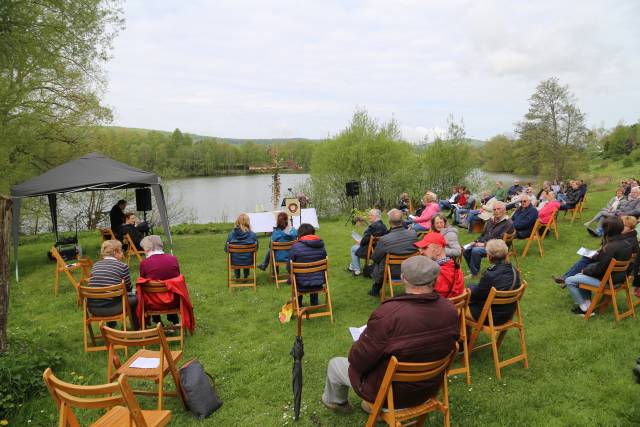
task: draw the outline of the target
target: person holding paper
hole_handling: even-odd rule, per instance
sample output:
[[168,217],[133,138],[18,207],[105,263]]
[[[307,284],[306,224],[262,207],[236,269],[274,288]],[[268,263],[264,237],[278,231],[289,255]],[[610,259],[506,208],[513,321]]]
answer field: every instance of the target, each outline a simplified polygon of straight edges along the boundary
[[372,236],[379,237],[385,235],[388,230],[382,219],[382,212],[378,209],[371,209],[368,213],[368,218],[369,224],[362,237],[356,244],[351,247],[351,263],[347,269],[347,271],[352,273],[354,277],[361,275],[360,264],[360,258],[366,258],[369,242]]
[[[427,362],[441,359],[451,352],[459,336],[458,314],[453,304],[433,290],[433,286],[441,269],[434,261],[420,255],[405,260],[401,266],[401,276],[407,293],[386,300],[372,313],[363,332],[352,346],[348,357],[334,357],[329,361],[325,386],[321,399],[324,406],[333,411],[348,412],[353,409],[348,399],[349,387],[366,402],[373,402],[384,377],[390,357],[394,356],[401,362]],[[443,378],[441,374],[433,378],[417,383],[394,383],[394,404],[397,409],[416,405],[435,395]],[[371,410],[366,404],[362,408]]]
[[413,223],[412,228],[416,231],[428,231],[430,228],[430,222],[432,217],[440,211],[437,196],[432,192],[427,192],[423,197],[424,209],[419,216],[410,215],[409,218]]
[[505,234],[514,232],[513,222],[506,216],[506,206],[504,202],[497,201],[493,205],[493,217],[488,220],[482,233],[477,240],[471,243],[465,247],[463,254],[471,273],[471,279],[478,279],[480,270],[481,261],[486,255],[485,244],[492,239],[502,239]]
[[600,210],[593,218],[588,221],[584,223],[584,226],[588,228],[595,222],[599,222],[600,218],[607,213],[612,213],[616,211],[621,201],[625,199],[624,190],[621,186],[616,191],[615,196],[610,199],[606,207]]

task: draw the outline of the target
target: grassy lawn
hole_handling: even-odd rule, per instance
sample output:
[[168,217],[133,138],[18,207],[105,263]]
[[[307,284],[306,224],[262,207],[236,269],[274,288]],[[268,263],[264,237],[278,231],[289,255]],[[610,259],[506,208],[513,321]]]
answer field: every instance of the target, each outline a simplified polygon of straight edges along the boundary
[[[640,346],[634,342],[638,329],[638,320],[627,319],[615,324],[611,310],[586,322],[570,313],[572,303],[567,291],[559,289],[550,279],[551,274],[562,274],[575,260],[578,247],[597,248],[599,241],[588,236],[581,224],[607,202],[615,185],[611,178],[603,178],[600,183],[591,186],[585,218],[570,226],[568,219],[560,219],[560,240],[546,239],[544,259],[534,249],[520,264],[529,287],[522,303],[530,368],[524,370],[521,364],[504,368],[502,381],[496,380],[490,350],[473,353],[471,360],[472,384],[467,386],[462,375],[450,380],[451,424],[463,426],[514,425],[552,426],[559,425],[639,425],[640,409],[637,403],[640,385],[635,384],[631,374]],[[288,287],[277,289],[268,282],[266,273],[259,272],[257,294],[246,288],[229,293],[226,286],[225,234],[176,235],[174,249],[188,282],[198,324],[196,334],[186,340],[186,358],[197,357],[216,378],[218,391],[225,402],[222,408],[208,419],[200,423],[183,411],[174,399],[166,399],[167,407],[173,410],[173,426],[230,425],[271,426],[292,424],[291,370],[292,360],[289,354],[295,335],[295,321],[281,326],[276,315],[290,295]],[[61,295],[53,297],[53,264],[46,261],[45,254],[51,242],[50,237],[41,236],[35,239],[26,239],[20,249],[22,279],[19,284],[12,284],[9,333],[13,340],[28,337],[61,354],[65,365],[55,373],[68,381],[82,374],[84,383],[100,383],[106,380],[106,352],[87,354],[83,352],[81,313],[75,306],[75,294],[68,282],[61,281]],[[321,221],[320,236],[325,240],[330,261],[330,281],[334,307],[335,325],[326,318],[304,321],[303,332],[305,344],[303,406],[299,426],[343,426],[364,425],[367,416],[358,409],[349,415],[332,414],[318,402],[324,385],[327,362],[331,357],[347,355],[352,342],[347,327],[363,325],[379,301],[366,295],[370,283],[369,279],[351,277],[344,269],[348,264],[351,226],[344,226],[344,220]],[[58,421],[53,401],[46,395],[24,403],[9,425],[53,425]],[[97,233],[81,234],[81,243],[89,255],[96,258],[99,242]],[[519,350],[515,332],[509,332],[500,352],[507,357]],[[603,176],[632,176],[632,171],[610,167],[596,172]],[[142,408],[153,408],[156,401],[142,398]],[[267,240],[261,237],[259,257],[264,256]],[[429,425],[440,425],[441,417],[432,415]],[[359,409],[359,398],[351,393],[351,403]],[[460,230],[463,243],[472,237]],[[516,244],[520,254],[525,242],[521,241]],[[132,262],[132,270],[137,277],[137,262]]]

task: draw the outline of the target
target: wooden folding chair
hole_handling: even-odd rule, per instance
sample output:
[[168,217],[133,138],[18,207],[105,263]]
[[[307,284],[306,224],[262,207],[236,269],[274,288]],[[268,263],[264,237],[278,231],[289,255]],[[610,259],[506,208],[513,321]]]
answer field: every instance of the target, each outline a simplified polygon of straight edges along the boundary
[[[304,315],[307,319],[317,317],[330,316],[331,322],[334,321],[333,316],[328,274],[328,258],[319,261],[303,263],[290,261],[290,270],[292,297],[292,302],[295,312],[298,317]],[[299,290],[297,284],[298,276],[315,272],[323,272],[324,276],[324,285],[314,290]],[[314,293],[325,294],[325,304],[311,305],[302,309],[298,303],[298,296],[308,295]]]
[[[77,294],[78,292],[78,287],[83,283],[88,283],[93,263],[89,257],[82,258],[78,256],[75,262],[67,263],[63,258],[55,246],[51,247],[51,254],[56,261],[56,266],[54,272],[54,296],[57,296],[59,292],[59,277],[60,273],[65,273]],[[75,278],[73,272],[77,271],[80,270],[80,274],[78,279]],[[80,304],[80,298],[78,293],[78,304]]]
[[105,241],[112,240],[117,240],[117,239],[111,228],[98,228],[101,237],[103,242]]
[[[177,363],[183,356],[183,350],[170,351],[162,326],[158,324],[155,328],[138,331],[119,331],[102,324],[101,328],[102,334],[108,347],[108,356],[107,377],[108,381],[112,381],[120,375],[124,375],[128,378],[132,378],[151,381],[157,384],[157,390],[131,390],[136,394],[151,396],[158,396],[158,409],[162,410],[164,396],[178,397],[186,410],[184,393],[181,386]],[[129,347],[143,347],[122,364],[116,352],[118,346]],[[157,359],[158,366],[154,368],[139,368],[130,366],[139,358]],[[170,373],[175,385],[175,391],[164,391],[164,378]],[[145,349],[147,346],[154,346],[159,345],[159,351]]]
[[55,377],[50,367],[43,374],[44,381],[59,411],[58,427],[79,427],[80,424],[72,408],[93,409],[105,409],[106,413],[90,425],[94,427],[123,426],[152,427],[161,427],[167,425],[171,419],[171,410],[141,410],[137,401],[128,383],[126,376],[122,375],[117,376],[117,381],[106,384],[87,386],[77,385],[65,382]]
[[[170,292],[164,283],[155,281],[148,281],[150,282],[140,283],[136,286],[139,292],[138,297],[138,304],[141,308],[142,314],[141,325],[147,325],[147,319],[155,315],[159,316],[164,315],[176,314],[181,317],[181,310],[183,302],[177,295],[174,297],[180,300],[179,306],[160,309],[150,309],[145,304],[144,294],[147,293],[151,294],[158,293],[168,293]],[[179,331],[179,336],[166,337],[167,342],[179,342],[181,351],[184,349],[184,323],[182,318],[180,318],[180,324],[176,325],[163,327],[163,331]]]
[[[290,250],[293,245],[297,241],[290,241],[288,242],[270,242],[270,262],[269,266],[270,270],[269,276],[269,280],[275,283],[277,288],[279,289],[279,284],[286,284],[288,281],[289,275],[286,269],[289,261],[276,261],[276,253],[283,250],[287,251]],[[284,270],[280,270],[281,267]]]
[[[245,245],[229,244],[227,245],[228,261],[228,288],[230,293],[232,288],[245,287],[253,287],[255,293],[257,289],[256,274],[256,257],[258,245],[255,243],[253,244]],[[252,264],[246,266],[236,265],[232,264],[232,253],[252,253]],[[240,277],[235,279],[233,272],[237,270],[243,270],[248,269],[252,270],[252,277],[244,278],[243,271],[240,271]]]
[[139,263],[142,261],[142,255],[140,251],[139,251],[128,233],[125,233],[123,238],[124,242],[127,246],[126,255],[125,253],[126,264],[130,266],[130,261],[131,257],[135,255]]
[[[80,298],[82,302],[83,316],[84,342],[84,348],[85,352],[89,352],[106,350],[107,347],[102,336],[96,337],[93,331],[92,323],[113,321],[118,321],[122,323],[124,332],[127,330],[127,317],[131,318],[132,314],[128,303],[127,292],[124,281],[116,285],[94,287],[81,285],[78,290]],[[101,316],[92,314],[88,308],[88,299],[103,300],[112,300],[120,297],[122,310],[119,314]],[[101,340],[103,345],[98,345],[97,340]],[[91,340],[91,345],[89,345],[89,337]]]
[[556,240],[558,239],[558,233],[556,219],[556,217],[557,209],[552,215],[546,225],[542,224],[538,218],[528,239],[521,256],[523,258],[525,258],[528,252],[532,242],[535,240],[537,244],[539,251],[541,257],[544,257],[544,249],[543,244],[544,240],[551,230],[553,229]]
[[459,296],[448,298],[457,307],[460,327],[459,343],[460,341],[462,343],[463,351],[461,358],[462,366],[458,368],[449,369],[448,374],[450,376],[464,373],[466,376],[466,383],[470,385],[470,374],[469,353],[467,339],[467,332],[466,319],[471,293],[469,289],[465,289],[465,291]]
[[[474,319],[470,314],[466,317],[466,322],[471,331],[468,345],[471,352],[487,347],[491,346],[497,379],[501,379],[501,369],[507,366],[523,360],[524,368],[528,368],[528,358],[524,333],[524,329],[521,312],[520,302],[528,284],[523,280],[520,287],[518,289],[507,291],[497,291],[493,286],[490,291],[487,299],[478,319]],[[517,329],[520,338],[521,354],[501,362],[498,351],[503,341],[506,334],[509,329]],[[511,304],[516,303],[515,315],[516,319],[514,322],[513,317],[508,321],[500,325],[494,325],[493,319],[492,306],[499,305]],[[481,332],[488,334],[490,338],[490,342],[476,347],[477,340]]]
[[366,257],[364,262],[364,266],[365,268],[371,264],[373,264],[372,256],[373,252],[374,251],[380,237],[378,236],[371,236],[368,244]]
[[416,252],[409,254],[403,255],[389,254],[391,253],[386,254],[385,264],[384,269],[383,282],[380,294],[381,302],[383,302],[386,298],[386,293],[385,289],[388,284],[389,287],[390,297],[394,297],[394,285],[397,286],[402,285],[402,282],[400,278],[395,279],[392,277],[391,270],[394,265],[400,266],[404,260],[405,260],[419,254],[417,250]]
[[[447,371],[456,355],[458,347],[456,342],[453,351],[443,358],[434,362],[416,363],[399,362],[394,355],[390,359],[386,371],[374,402],[366,402],[372,409],[366,424],[367,427],[373,427],[379,419],[392,427],[402,426],[402,421],[417,419],[410,425],[423,426],[428,414],[437,411],[441,412],[444,416],[444,426],[450,426],[450,412],[448,396]],[[434,378],[441,376],[442,399],[438,400],[435,396],[418,405],[409,408],[395,409],[393,397],[393,383],[406,382],[419,382]],[[382,409],[386,403],[386,410]]]
[[[516,232],[515,230],[511,233],[503,233],[503,240],[508,247],[507,260],[511,260],[512,257],[515,262],[516,267],[520,272],[520,267],[519,265],[517,252],[514,245],[514,241],[516,237]],[[535,229],[535,224],[534,227]],[[532,232],[533,234],[533,229]]]
[[582,219],[582,214],[583,208],[584,198],[583,198],[572,208],[565,210],[564,216],[565,218],[570,211],[571,213],[571,224],[573,224],[576,218]]
[[[578,288],[590,291],[596,293],[591,299],[591,304],[588,309],[583,318],[587,320],[591,317],[592,313],[597,309],[600,313],[604,311],[609,303],[612,303],[615,321],[619,321],[627,317],[632,316],[636,319],[635,307],[631,298],[629,283],[630,282],[628,272],[631,267],[631,261],[619,261],[612,259],[603,277],[598,286],[580,283]],[[617,294],[622,291],[626,296],[627,310],[622,313],[619,312],[617,300]],[[625,272],[626,276],[625,281],[621,283],[614,284],[612,276],[616,272]]]

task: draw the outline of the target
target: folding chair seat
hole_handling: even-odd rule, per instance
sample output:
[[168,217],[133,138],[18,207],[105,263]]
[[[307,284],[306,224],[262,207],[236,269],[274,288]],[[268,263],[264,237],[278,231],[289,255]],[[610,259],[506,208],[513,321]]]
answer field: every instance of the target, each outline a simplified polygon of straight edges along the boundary
[[[511,233],[504,233],[503,240],[508,247],[507,260],[511,260],[512,257],[515,262],[516,268],[520,271],[517,252],[514,246],[514,241],[516,237],[516,232],[515,230]],[[534,227],[535,229],[535,224]],[[533,229],[532,232],[533,234]]]
[[364,266],[365,268],[370,265],[373,265],[372,255],[374,251],[380,237],[378,236],[371,236],[368,244],[366,257],[364,262]]
[[[316,317],[329,316],[332,322],[334,321],[333,316],[329,282],[328,275],[328,257],[321,260],[307,263],[290,261],[290,271],[292,298],[292,302],[296,315],[299,319],[303,314],[307,319]],[[308,274],[322,272],[324,276],[324,285],[312,290],[299,290],[298,285],[299,275]],[[298,297],[315,293],[325,295],[325,304],[312,305],[302,308],[298,303]]]
[[113,240],[117,240],[117,239],[111,228],[98,228],[98,230],[102,239],[102,241]]
[[393,266],[400,266],[404,260],[419,254],[417,250],[416,252],[409,254],[403,255],[399,255],[388,253],[386,256],[384,270],[383,282],[380,294],[381,302],[383,302],[386,298],[386,286],[388,285],[389,289],[390,297],[394,297],[394,286],[402,285],[402,281],[398,278],[394,278],[391,271]]
[[551,230],[553,230],[556,240],[558,240],[558,232],[556,219],[556,215],[558,211],[554,211],[546,225],[541,223],[539,219],[537,219],[533,229],[528,239],[524,249],[521,256],[525,258],[528,252],[532,242],[535,240],[537,244],[539,251],[541,257],[544,257],[544,249],[543,244],[544,240]]
[[[413,363],[399,362],[394,355],[390,359],[386,371],[374,402],[366,402],[372,409],[366,424],[367,427],[373,427],[378,419],[393,427],[401,426],[404,421],[416,419],[413,423],[408,423],[404,425],[414,425],[423,426],[427,416],[431,412],[440,411],[444,416],[444,426],[450,426],[450,412],[448,396],[447,371],[455,357],[458,347],[456,342],[453,351],[441,359],[433,362],[421,363]],[[442,399],[438,400],[435,396],[418,405],[409,408],[395,409],[393,398],[393,384],[401,382],[419,382],[434,378],[442,374],[441,386]],[[383,411],[383,406],[387,407]]]
[[122,375],[117,376],[116,381],[106,384],[87,386],[77,385],[65,382],[55,377],[50,367],[43,374],[45,384],[59,411],[58,427],[79,427],[80,423],[73,410],[74,408],[91,409],[103,409],[107,412],[93,423],[92,427],[126,426],[149,427],[161,427],[167,425],[171,419],[171,410],[141,410],[137,401],[128,383],[126,376]]
[[127,247],[126,254],[125,253],[126,264],[130,266],[130,260],[133,255],[138,259],[139,264],[142,260],[142,255],[140,251],[139,251],[128,233],[123,236],[124,243]]
[[[136,379],[150,381],[157,385],[157,390],[131,390],[136,394],[151,396],[158,396],[158,409],[162,410],[164,396],[178,397],[185,408],[185,400],[183,391],[181,387],[179,372],[177,368],[177,363],[183,356],[182,350],[170,351],[162,326],[158,324],[155,328],[138,331],[120,331],[110,328],[103,324],[101,328],[102,334],[108,347],[108,355],[107,378],[109,382],[122,375],[130,379]],[[142,347],[122,364],[117,354],[118,346],[127,347]],[[143,368],[130,366],[139,358],[156,359],[158,367]],[[175,391],[164,391],[164,381],[169,373],[175,385]],[[147,346],[155,346],[159,346],[159,351],[146,349]]]
[[[161,282],[150,281],[145,283],[140,282],[136,285],[138,293],[138,304],[142,313],[141,325],[147,325],[147,319],[153,316],[168,315],[175,314],[181,316],[183,302],[182,298],[178,298],[180,303],[177,306],[164,308],[151,308],[146,305],[144,295],[146,293],[152,294],[156,293],[170,293],[165,284]],[[167,343],[175,342],[179,342],[181,351],[184,349],[184,332],[185,326],[181,317],[179,325],[163,326],[163,331],[179,331],[179,336],[174,336],[166,337]]]
[[287,251],[290,250],[293,245],[297,241],[290,241],[288,242],[270,242],[270,263],[269,267],[270,269],[269,280],[275,282],[277,288],[279,289],[279,284],[283,283],[284,284],[288,283],[289,274],[285,271],[289,261],[276,261],[276,253],[283,250]]
[[[601,313],[605,310],[610,302],[613,307],[614,317],[617,322],[629,316],[636,318],[635,307],[634,303],[632,302],[629,283],[630,283],[629,270],[632,269],[631,261],[619,261],[612,259],[603,277],[598,286],[594,286],[580,283],[578,288],[590,291],[594,294],[591,299],[591,303],[583,318],[587,321],[596,309]],[[622,291],[626,297],[627,310],[620,314],[617,299],[617,294]],[[626,276],[625,281],[618,283],[613,282],[612,274],[618,272],[626,272]]]
[[[256,243],[252,244],[246,245],[227,244],[228,272],[228,288],[231,293],[231,288],[246,287],[253,287],[255,293],[257,289],[256,284],[256,257],[258,245]],[[252,253],[252,264],[244,266],[232,264],[232,253]],[[245,279],[243,276],[243,270],[245,269],[252,270],[251,275]],[[237,270],[241,270],[240,278],[235,278],[232,273]]]
[[[88,283],[93,263],[89,257],[82,258],[78,256],[74,262],[69,263],[64,260],[55,246],[51,248],[51,254],[56,261],[56,266],[54,272],[54,295],[57,296],[59,292],[59,277],[60,273],[64,273],[68,278],[71,284],[78,295],[77,300],[78,306],[80,303],[80,298],[78,292],[78,287],[83,283]],[[78,280],[74,276],[74,272],[79,270],[80,274]]]
[[[83,312],[84,346],[85,352],[89,352],[107,350],[107,347],[102,336],[95,336],[92,326],[93,323],[115,321],[120,321],[125,332],[127,329],[127,317],[131,318],[132,314],[128,302],[127,291],[123,281],[121,283],[108,286],[93,287],[89,286],[79,286],[79,295],[81,299]],[[121,298],[122,313],[111,315],[96,315],[91,313],[88,308],[88,299],[103,300],[112,300],[115,298]],[[102,341],[102,345],[98,345],[98,340]],[[91,340],[91,345],[89,345],[89,337]]]
[[471,293],[469,289],[465,289],[465,291],[459,296],[448,298],[455,306],[458,311],[458,315],[460,327],[459,344],[462,344],[463,351],[461,357],[462,366],[458,368],[450,368],[448,372],[449,376],[460,374],[465,374],[466,378],[466,383],[470,385],[470,374],[469,353],[467,339],[467,332],[466,319]]
[[[466,323],[470,331],[469,341],[468,345],[471,352],[491,346],[497,379],[501,379],[501,369],[507,366],[523,360],[524,367],[528,369],[528,359],[520,303],[528,284],[523,280],[520,287],[518,289],[507,291],[497,291],[494,287],[490,291],[488,297],[478,319],[473,318],[469,313],[466,318]],[[511,329],[516,329],[519,335],[521,351],[517,356],[501,361],[498,352],[506,334]],[[500,325],[494,325],[492,307],[495,305],[503,305],[516,303],[516,309],[514,313],[516,320],[512,318]],[[491,342],[476,347],[477,340],[481,332],[489,335]]]
[[571,213],[571,224],[573,224],[576,218],[582,219],[582,212],[584,208],[583,205],[584,201],[584,197],[572,208],[568,209],[564,211],[564,216],[565,218],[570,211]]

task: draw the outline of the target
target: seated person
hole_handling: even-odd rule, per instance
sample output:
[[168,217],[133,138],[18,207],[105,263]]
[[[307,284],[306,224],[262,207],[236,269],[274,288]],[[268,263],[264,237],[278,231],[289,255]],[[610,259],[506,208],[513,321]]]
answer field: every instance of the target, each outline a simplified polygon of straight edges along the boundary
[[517,208],[512,215],[511,219],[516,232],[516,237],[519,239],[525,239],[530,236],[536,221],[538,218],[538,212],[535,207],[533,207],[529,197],[525,197],[520,200],[520,207]]
[[620,202],[616,209],[612,212],[601,212],[602,215],[594,232],[591,228],[587,228],[587,231],[593,236],[599,237],[603,235],[603,228],[602,226],[603,218],[616,216],[620,217],[621,216],[628,215],[637,217],[640,216],[640,187],[636,186],[631,189],[627,199]]
[[[415,253],[416,249],[413,244],[417,241],[417,233],[412,229],[405,229],[403,225],[402,216],[402,212],[396,209],[393,209],[387,213],[389,222],[391,228],[388,233],[380,238],[372,255],[372,259],[374,266],[372,274],[373,282],[372,287],[368,293],[371,296],[379,296],[384,279],[384,272],[387,254],[404,255]],[[399,276],[399,271],[392,267],[392,274],[395,278]]]
[[372,236],[379,237],[385,235],[388,231],[386,226],[382,220],[382,212],[378,209],[371,209],[368,213],[368,217],[369,225],[362,236],[361,240],[356,244],[351,247],[351,263],[347,269],[353,276],[357,276],[361,274],[360,265],[360,258],[366,258],[369,242]]
[[[468,222],[469,214],[473,211],[475,211],[476,201],[474,197],[470,195],[467,197],[465,205],[455,209],[454,214],[454,223],[459,225],[462,227],[468,227]],[[486,200],[485,203],[492,198],[491,194],[488,190],[484,190],[482,194],[482,200]],[[466,214],[466,218],[464,220],[462,216]]]
[[488,241],[492,239],[502,239],[505,233],[510,234],[514,229],[512,221],[506,215],[505,203],[501,202],[496,202],[493,206],[493,216],[486,224],[482,233],[475,242],[471,243],[471,246],[464,250],[463,255],[467,263],[473,279],[479,279],[480,266],[482,258],[486,256],[486,251],[485,246]]
[[459,198],[463,193],[465,187],[459,186],[454,186],[452,190],[452,194],[449,199],[445,200],[440,200],[439,203],[440,210],[443,211],[446,209],[453,209],[453,204],[457,204]]
[[[326,383],[321,401],[331,411],[349,412],[352,408],[347,398],[351,386],[355,393],[367,402],[374,402],[392,355],[402,362],[424,362],[435,361],[447,356],[454,347],[459,335],[458,313],[453,304],[434,291],[433,286],[441,270],[434,261],[422,256],[415,256],[404,261],[401,267],[402,279],[407,293],[385,301],[376,308],[370,317],[365,330],[353,344],[348,359],[344,357],[334,357],[328,363]],[[434,378],[416,383],[394,383],[394,406],[398,409],[417,405],[436,395],[443,380],[443,372]]]
[[[163,244],[161,238],[156,235],[151,235],[142,239],[141,244],[143,250],[145,254],[145,259],[140,263],[139,270],[139,277],[155,281],[163,281],[175,278],[181,275],[178,260],[174,255],[163,253]],[[173,294],[167,295],[158,294],[154,295],[166,300],[166,308],[171,308],[179,306],[179,297]],[[179,317],[175,314],[169,314],[166,319],[175,325],[179,324]],[[160,315],[154,315],[152,319],[153,325],[161,322]]]
[[[545,200],[538,209],[538,218],[541,224],[545,226],[548,224],[553,215],[559,210],[560,204],[555,198],[555,193],[552,191],[550,191],[542,194]],[[542,233],[543,229],[538,232]]]
[[[473,233],[474,223],[479,220],[488,221],[492,216],[494,207],[496,203],[503,203],[495,198],[491,198],[485,204],[481,205],[481,209],[471,210],[467,218],[469,227],[467,231],[471,234]],[[505,212],[506,210],[506,204],[505,206]]]
[[514,179],[513,184],[509,189],[507,193],[507,197],[511,198],[523,192],[523,188],[520,184],[520,180],[518,179]]
[[447,218],[455,218],[456,213],[458,209],[467,209],[467,212],[475,207],[475,199],[472,198],[471,191],[466,187],[461,187],[465,189],[460,196],[452,206],[449,214]]
[[127,205],[126,200],[120,200],[110,209],[110,223],[111,229],[115,236],[120,236],[120,229],[125,222],[125,215],[124,211]]
[[120,233],[118,237],[120,241],[123,241],[126,234],[128,234],[136,247],[137,250],[141,251],[142,249],[140,245],[143,235],[140,231],[136,225],[136,217],[134,213],[130,212],[125,214],[125,220],[124,224],[120,227]]
[[[122,262],[123,254],[121,242],[116,240],[107,240],[102,243],[101,248],[101,252],[102,260],[95,262],[92,268],[89,286],[94,287],[105,287],[120,284],[123,280],[128,293],[128,301],[131,311],[131,318],[135,329],[138,329],[138,320],[135,312],[137,301],[137,297],[132,288],[129,266]],[[87,304],[87,308],[93,315],[100,316],[105,316],[114,315],[122,313],[123,308],[121,299],[118,297],[111,300],[101,299],[88,299]],[[113,327],[116,322],[109,322],[109,326]]]
[[559,209],[562,210],[566,210],[573,209],[578,204],[581,199],[581,193],[579,187],[578,181],[572,180],[570,183],[570,187],[565,191],[563,199]]
[[[284,212],[280,212],[277,217],[276,226],[273,230],[271,237],[271,242],[286,242],[295,241],[297,238],[297,232],[295,227],[289,227],[289,216]],[[289,259],[288,250],[279,250],[275,252],[275,257],[277,262],[288,262]],[[264,271],[265,271],[269,264],[270,260],[270,250],[267,250],[265,257],[262,263],[257,267]]]
[[398,203],[398,207],[397,208],[408,215],[410,213],[410,209],[411,201],[408,193],[407,192],[403,192]]
[[551,185],[549,181],[544,181],[541,190],[537,193],[536,197],[538,201],[538,205],[539,204],[544,201],[544,198],[543,193],[550,191],[554,191],[551,189]]
[[584,223],[584,226],[589,228],[593,222],[599,222],[600,218],[609,212],[609,214],[614,213],[617,209],[621,201],[625,199],[624,190],[621,186],[615,190],[616,191],[615,195],[609,200],[605,208],[601,209],[593,218],[588,221]]
[[[478,319],[484,307],[487,298],[492,287],[499,291],[515,290],[519,288],[521,283],[518,271],[507,261],[508,249],[504,241],[500,239],[492,239],[487,242],[486,247],[487,256],[490,264],[480,279],[479,283],[469,285],[471,296],[469,307],[470,312],[474,319]],[[496,305],[492,307],[493,319],[494,324],[499,325],[509,321],[512,317],[516,309],[516,303],[504,305]]]
[[409,217],[413,223],[412,228],[416,231],[428,231],[430,227],[430,222],[432,217],[440,211],[440,209],[437,200],[437,196],[432,192],[427,192],[423,197],[424,209],[419,216],[415,216],[411,215]]
[[[290,261],[304,263],[319,261],[327,258],[327,254],[323,240],[315,234],[315,229],[311,224],[303,223],[298,230],[298,240],[292,247],[289,252],[289,257]],[[305,291],[317,289],[321,289],[325,283],[325,276],[323,271],[296,275],[296,283],[299,291]],[[313,292],[310,296],[310,302],[311,306],[319,305],[318,294]],[[298,296],[298,305],[303,306],[302,296]],[[290,271],[290,264],[287,264],[287,271]]]
[[[623,221],[618,217],[606,217],[603,222],[603,227],[604,235],[603,242],[605,242],[595,256],[591,258],[590,263],[582,268],[582,271],[567,277],[564,281],[576,306],[571,311],[580,316],[584,316],[591,304],[591,291],[578,288],[581,283],[589,285],[598,286],[610,264],[611,260],[615,258],[618,261],[628,261],[631,257],[633,248],[622,234],[624,227]],[[612,276],[614,284],[623,283],[626,279],[626,272],[614,272]]]
[[[507,190],[503,188],[503,184],[502,181],[496,181],[495,186],[496,184],[496,188],[492,196],[493,197],[500,201],[505,201],[508,197],[508,192]],[[485,202],[482,203],[486,203],[486,200]]]
[[445,252],[446,256],[453,258],[458,258],[463,251],[459,242],[457,229],[447,225],[447,219],[441,214],[433,216],[431,228],[432,232],[440,233],[445,239],[446,243]]
[[433,232],[425,235],[421,241],[414,243],[419,250],[421,255],[429,258],[437,263],[440,267],[440,272],[433,289],[444,298],[451,298],[460,295],[464,292],[464,279],[462,270],[456,260],[449,257],[445,254],[445,249],[446,243],[445,238],[439,233]]
[[[245,213],[241,213],[236,219],[234,228],[228,235],[225,245],[225,252],[227,252],[227,248],[229,244],[238,245],[245,245],[258,244],[257,236],[251,229],[249,216]],[[248,252],[246,253],[231,253],[231,263],[234,265],[249,266],[253,264],[253,254]],[[234,269],[234,275],[236,279],[240,279],[240,269]],[[250,269],[243,269],[245,279],[249,277]]]

